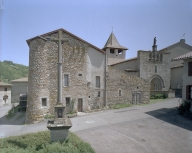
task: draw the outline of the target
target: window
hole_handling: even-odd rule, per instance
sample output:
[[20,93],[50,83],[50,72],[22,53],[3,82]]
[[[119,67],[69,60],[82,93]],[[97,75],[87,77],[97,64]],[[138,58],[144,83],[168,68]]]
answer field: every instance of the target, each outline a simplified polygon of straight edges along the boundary
[[118,50],[118,54],[122,54],[123,51],[122,50]]
[[98,97],[100,97],[100,91],[98,91]]
[[68,97],[66,97],[66,106],[70,106],[70,98]]
[[96,87],[98,87],[99,89],[100,85],[100,76],[96,76]]
[[119,96],[121,96],[121,90],[119,90]]
[[64,86],[69,86],[69,76],[70,75],[66,74],[64,76]]
[[188,76],[192,76],[192,62],[188,62]]
[[6,88],[5,86],[4,91],[7,91],[7,87]]
[[157,73],[157,66],[155,64],[155,73]]
[[47,106],[47,98],[43,98],[41,99],[42,103],[42,106],[45,107]]
[[113,54],[115,53],[115,50],[114,49],[110,49],[110,53]]
[[192,98],[192,85],[188,85],[187,87],[186,85],[186,100],[191,100]]
[[82,76],[82,74],[79,74],[79,76]]

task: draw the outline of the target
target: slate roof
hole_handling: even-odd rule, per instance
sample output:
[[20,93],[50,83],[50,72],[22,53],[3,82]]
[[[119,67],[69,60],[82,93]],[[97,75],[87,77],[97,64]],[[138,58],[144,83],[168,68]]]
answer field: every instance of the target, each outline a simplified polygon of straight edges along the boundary
[[180,56],[173,59],[171,60],[173,61],[182,60],[191,58],[190,59],[192,58],[192,51],[189,52],[184,54]]
[[28,77],[24,78],[22,78],[14,80],[11,80],[11,82],[28,82]]
[[127,50],[129,49],[125,47],[120,45],[117,40],[113,32],[112,32],[107,41],[103,49],[109,48],[120,49]]
[[78,40],[79,40],[87,44],[93,48],[100,52],[105,53],[102,49],[100,49],[97,47],[93,45],[82,39],[71,33],[67,31],[62,28],[55,30],[41,35],[34,37],[30,39],[26,40],[26,41],[29,46],[29,42],[34,39],[39,38],[43,39],[43,40],[47,41],[46,37],[45,39],[46,36],[51,34],[59,32],[57,31],[60,30],[65,33],[77,39]]
[[1,82],[0,81],[0,86],[12,86],[12,85],[7,83]]

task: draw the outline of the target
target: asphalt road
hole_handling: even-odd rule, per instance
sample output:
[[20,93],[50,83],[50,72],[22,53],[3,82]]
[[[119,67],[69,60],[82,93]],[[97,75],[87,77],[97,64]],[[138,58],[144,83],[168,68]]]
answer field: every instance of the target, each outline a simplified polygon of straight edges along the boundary
[[[192,146],[192,121],[184,118],[178,115],[176,108],[178,105],[178,100],[179,99],[175,98],[154,104],[142,106],[133,106],[133,107],[115,110],[109,110],[97,112],[76,117],[71,119],[73,126],[70,130],[74,132],[84,140],[90,143],[97,153],[187,153],[191,152]],[[19,115],[11,121],[7,121],[4,116],[9,106],[5,106],[0,108],[0,136],[5,137],[13,135],[18,135],[26,133],[47,130],[46,126],[46,122],[42,122],[37,124],[29,125],[23,125],[24,118]]]

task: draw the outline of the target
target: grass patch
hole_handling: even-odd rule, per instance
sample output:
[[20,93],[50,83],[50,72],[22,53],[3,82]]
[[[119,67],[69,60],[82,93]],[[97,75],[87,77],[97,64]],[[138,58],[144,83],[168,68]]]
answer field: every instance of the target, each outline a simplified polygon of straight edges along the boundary
[[118,109],[122,108],[131,107],[133,105],[129,104],[113,104],[115,105],[110,105],[109,108],[112,109]]
[[43,117],[46,119],[53,119],[55,116],[52,114],[47,114]]
[[78,136],[73,133],[70,132],[69,135],[66,140],[57,142],[49,142],[50,140],[50,132],[48,131],[43,131],[45,132],[32,133],[19,136],[10,137],[6,138],[0,139],[0,149],[2,153],[8,153],[12,152],[17,153],[32,153],[36,152],[41,153],[93,153],[95,152],[93,148],[86,142],[85,142],[78,137]]

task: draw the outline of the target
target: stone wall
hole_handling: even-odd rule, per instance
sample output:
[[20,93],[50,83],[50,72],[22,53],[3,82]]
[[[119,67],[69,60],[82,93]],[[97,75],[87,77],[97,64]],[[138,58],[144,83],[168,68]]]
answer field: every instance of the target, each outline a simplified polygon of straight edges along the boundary
[[[140,73],[139,76],[144,79],[149,80],[151,81],[151,77],[152,78],[155,76],[159,76],[163,79],[164,85],[165,86],[161,89],[164,91],[168,91],[168,90],[170,87],[170,54],[168,53],[163,53],[163,61],[150,61],[149,59],[149,55],[150,51],[138,51],[138,57],[140,70],[139,73]],[[155,65],[157,69],[157,72],[155,72]]]
[[[111,66],[119,70],[124,72],[126,69],[136,70],[139,71],[139,64],[137,58],[134,58],[127,60],[123,62],[113,65]],[[139,72],[126,72],[129,73],[131,75],[133,75],[138,76],[139,74]]]
[[[74,102],[74,107],[71,109],[71,105],[66,107],[66,111],[78,110],[78,99],[81,98],[83,99],[83,111],[84,111],[99,107],[103,105],[104,78],[105,57],[102,53],[91,47],[87,44],[63,32],[63,37],[68,38],[69,42],[62,45],[63,56],[63,60],[62,64],[63,68],[63,81],[62,102],[66,105],[66,97],[71,99],[69,100]],[[29,61],[28,96],[28,100],[26,123],[32,123],[37,122],[42,119],[45,114],[49,113],[53,113],[55,104],[57,103],[57,81],[58,83],[57,74],[58,50],[58,46],[55,42],[45,41],[39,38],[35,38],[29,42],[30,51],[29,56],[30,57]],[[64,76],[66,73],[69,77],[69,86],[64,86]],[[100,76],[100,87],[96,88],[95,84],[96,76]],[[44,37],[48,36],[57,38],[59,34],[55,33],[51,33],[44,36]],[[42,98],[47,98],[47,106],[42,106]],[[100,91],[100,97],[98,97],[98,91]]]
[[[132,103],[132,95],[135,93],[141,93],[141,103],[148,103],[149,101],[149,97],[150,93],[149,89],[149,81],[143,79],[138,77],[127,74],[124,72],[118,70],[110,66],[108,68],[106,83],[107,85],[107,105],[111,105],[121,103]],[[119,94],[119,90],[121,90],[121,97]]]
[[20,94],[27,94],[28,90],[28,82],[12,82],[11,97],[11,102],[14,103],[19,103],[20,101]]

